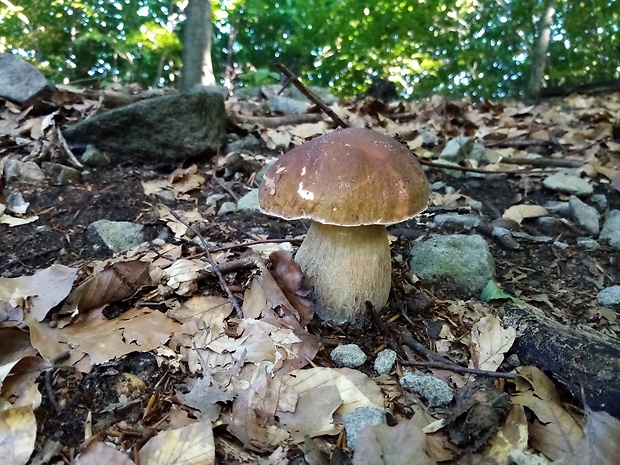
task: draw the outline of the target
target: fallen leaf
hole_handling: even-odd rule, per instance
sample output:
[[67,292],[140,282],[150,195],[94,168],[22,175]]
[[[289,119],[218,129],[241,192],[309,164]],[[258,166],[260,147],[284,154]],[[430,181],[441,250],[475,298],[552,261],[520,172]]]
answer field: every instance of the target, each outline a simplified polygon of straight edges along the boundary
[[480,320],[472,327],[470,348],[471,354],[471,359],[469,363],[469,367],[484,370],[495,371],[503,361],[505,353],[510,349],[516,338],[516,330],[510,327],[506,329],[502,327],[499,319],[493,315],[488,315]]
[[353,459],[353,465],[435,465],[437,462],[430,452],[426,436],[419,427],[411,421],[404,421],[393,427],[384,424],[366,427],[359,434]]
[[586,409],[587,415],[587,423],[584,432],[584,437],[578,446],[575,454],[571,455],[565,465],[583,465],[620,464],[620,420],[604,412],[597,412]]
[[164,431],[151,438],[138,453],[140,465],[215,465],[215,450],[212,427],[211,423],[197,422],[179,429]]
[[70,292],[78,270],[61,265],[53,265],[48,268],[38,271],[34,275],[14,278],[0,278],[0,321],[14,321],[16,309],[27,310],[38,321],[42,321],[51,309],[60,303]]
[[99,465],[103,464],[116,465],[134,465],[134,462],[124,453],[116,449],[113,445],[107,443],[92,441],[80,453],[76,458],[72,465]]
[[496,465],[510,465],[513,463],[509,456],[516,451],[526,451],[528,444],[528,424],[524,409],[522,405],[513,405],[510,410],[503,425],[495,435],[487,448],[479,459],[479,463],[492,463]]
[[37,428],[35,416],[32,407],[26,406],[22,406],[0,411],[0,464],[5,465],[25,465],[28,461],[34,449]]
[[524,219],[532,218],[536,218],[548,215],[548,211],[543,207],[536,205],[519,204],[510,207],[503,212],[502,218],[506,219],[510,219],[520,224],[521,224]]

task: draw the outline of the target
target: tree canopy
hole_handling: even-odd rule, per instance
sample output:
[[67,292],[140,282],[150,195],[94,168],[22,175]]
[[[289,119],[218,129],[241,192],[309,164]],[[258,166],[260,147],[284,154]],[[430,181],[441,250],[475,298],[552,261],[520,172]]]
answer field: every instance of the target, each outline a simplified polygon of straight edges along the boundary
[[[454,96],[491,97],[518,97],[523,93],[532,69],[540,21],[548,4],[545,0],[496,1],[462,0],[212,0],[214,26],[213,65],[218,80],[233,85],[255,85],[275,80],[274,63],[281,62],[314,84],[328,86],[343,96],[360,94],[377,77],[392,80],[405,96],[419,97],[437,93]],[[37,63],[50,78],[57,82],[97,84],[116,80],[150,86],[178,85],[181,68],[182,42],[186,0],[0,0],[0,51],[17,53]],[[588,81],[620,79],[620,0],[557,0],[551,24],[544,80],[546,86],[574,85]]]

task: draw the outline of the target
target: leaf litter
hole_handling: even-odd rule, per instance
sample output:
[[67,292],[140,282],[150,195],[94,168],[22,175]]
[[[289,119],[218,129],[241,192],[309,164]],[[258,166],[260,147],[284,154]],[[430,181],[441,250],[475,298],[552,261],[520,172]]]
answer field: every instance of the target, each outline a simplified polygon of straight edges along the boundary
[[[371,369],[332,368],[325,349],[350,338],[374,354],[383,347],[355,332],[317,327],[297,263],[278,245],[246,245],[242,256],[224,250],[214,256],[221,268],[243,257],[245,268],[233,269],[226,281],[243,300],[244,319],[233,318],[233,308],[213,279],[213,271],[191,229],[170,214],[170,206],[152,206],[156,221],[168,226],[175,240],[74,268],[56,264],[28,275],[0,278],[0,337],[3,347],[0,369],[0,462],[7,465],[33,463],[50,453],[47,446],[77,464],[101,463],[138,464],[215,463],[217,452],[227,464],[235,457],[242,463],[285,463],[304,452],[307,459],[344,448],[342,415],[368,405],[388,410],[389,424],[365,428],[352,463],[411,463],[450,463],[467,453],[480,463],[512,463],[516,457],[534,453],[562,463],[616,463],[618,453],[607,446],[618,442],[618,420],[602,412],[581,412],[563,402],[561,391],[545,374],[530,366],[516,368],[517,379],[496,381],[493,387],[510,401],[511,408],[491,432],[482,451],[460,448],[449,442],[444,420],[453,412],[419,411],[421,399],[402,391],[396,381],[403,373],[399,362],[389,376],[377,377]],[[335,103],[331,109],[353,126],[368,125],[387,134],[405,136],[412,151],[421,159],[434,160],[445,142],[463,132],[477,137],[488,148],[489,172],[518,170],[532,153],[519,141],[526,140],[553,159],[581,162],[580,174],[593,179],[599,175],[618,191],[620,143],[613,141],[614,116],[619,113],[618,94],[603,98],[572,95],[559,104],[536,105],[450,102],[436,96],[424,102],[390,104],[370,99]],[[434,344],[444,356],[475,369],[491,371],[507,367],[506,359],[516,335],[491,313],[492,307],[439,297],[432,312],[447,324]],[[279,151],[331,130],[327,120],[273,125],[259,103],[233,97],[226,104],[238,127],[262,140],[272,155],[242,153],[246,160],[258,160],[260,167]],[[73,154],[64,152],[57,133],[59,110],[41,116],[6,103],[2,109],[0,142],[12,139],[34,162],[49,157],[75,166]],[[220,158],[211,168],[194,165],[140,183],[151,201],[158,193],[169,191],[177,202],[194,202],[194,193],[211,186],[217,170],[227,187],[235,185]],[[34,413],[44,403],[51,413],[51,398],[68,414],[75,413],[83,431],[81,447],[57,443]],[[184,208],[177,213],[209,238],[209,246],[238,246],[244,242],[233,239],[234,223],[211,223],[215,210]],[[497,215],[524,225],[547,210],[522,197],[513,200]],[[69,386],[87,386],[91,376],[112,376],[114,388],[100,383],[98,395],[108,398],[99,406],[90,399],[68,401]],[[17,228],[42,219],[28,212],[31,204],[3,202],[1,222]],[[433,192],[432,207],[473,209],[478,200],[465,192]],[[63,96],[63,110],[82,118],[99,104],[78,93]],[[518,289],[517,297],[552,304],[537,282]],[[526,264],[499,270],[504,283],[522,283]],[[462,387],[469,380],[440,368],[429,371]],[[145,359],[128,357],[148,353],[154,362],[153,377],[144,375]],[[474,388],[475,406],[487,405]],[[399,280],[396,293],[413,285]],[[408,312],[403,309],[393,317],[401,322]],[[131,412],[125,420],[113,412]],[[265,237],[249,237],[259,244]],[[437,428],[423,428],[439,420]],[[395,254],[402,254],[397,240]],[[0,154],[8,153],[1,143]]]

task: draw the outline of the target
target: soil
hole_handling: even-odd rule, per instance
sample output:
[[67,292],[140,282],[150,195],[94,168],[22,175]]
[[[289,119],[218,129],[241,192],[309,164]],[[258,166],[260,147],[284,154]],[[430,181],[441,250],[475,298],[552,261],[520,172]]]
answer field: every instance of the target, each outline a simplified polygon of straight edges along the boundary
[[[145,225],[148,239],[163,238],[170,242],[174,240],[154,209],[157,200],[144,194],[140,181],[165,177],[174,167],[118,165],[100,168],[94,171],[90,181],[67,186],[12,184],[9,188],[21,191],[25,199],[31,202],[29,213],[39,215],[38,221],[19,227],[2,229],[2,251],[0,255],[0,275],[7,278],[28,275],[55,263],[83,267],[93,261],[112,257],[112,252],[87,228],[92,222],[102,219],[131,221]],[[175,405],[174,390],[184,391],[181,368],[157,364],[149,353],[134,353],[124,359],[102,365],[85,376],[65,367],[54,368],[47,380],[44,374],[39,380],[44,403],[36,410],[38,423],[37,451],[57,441],[58,451],[76,448],[83,442],[85,418],[92,413],[92,434],[115,435],[127,449],[136,449],[153,435]],[[563,249],[547,243],[519,240],[520,250],[509,250],[488,237],[496,263],[498,283],[509,293],[533,302],[553,318],[566,323],[587,325],[610,334],[616,333],[618,326],[602,317],[596,310],[597,285],[607,286],[620,281],[620,257],[607,246],[591,251],[576,246],[576,239],[584,234],[579,229],[566,227],[548,234],[569,246]],[[390,227],[397,237],[393,244],[393,292],[386,311],[388,315],[403,315],[387,324],[413,335],[427,346],[437,322],[451,319],[446,310],[449,303],[459,299],[448,287],[411,284],[407,274],[408,251],[413,241],[433,231],[431,214],[427,214],[418,219]],[[446,177],[440,170],[429,170],[429,182],[443,181],[463,194],[481,202],[484,214],[492,221],[508,208],[519,195],[526,195],[532,203],[542,205],[548,200],[557,200],[558,194],[540,188],[540,182],[530,177],[483,177],[455,179]],[[295,238],[305,233],[308,224],[272,219],[260,213],[236,214],[213,216],[203,232],[210,244],[241,244],[260,234],[272,239]],[[319,334],[325,347],[314,362],[330,364],[328,349],[345,341],[360,344],[367,353],[372,353],[386,341],[374,325],[346,332],[342,329],[321,327],[314,322],[310,331]],[[228,200],[234,200],[217,182],[208,178],[204,185],[191,193],[191,201],[178,201],[168,206],[180,210],[196,208],[207,217],[206,197],[215,193],[225,194]],[[241,463],[242,459],[233,456],[226,444],[235,440],[221,428],[217,428],[217,452],[220,463]],[[596,193],[605,194],[611,208],[620,209],[620,197],[606,184],[597,184]],[[227,185],[240,196],[247,192],[248,175]],[[137,374],[147,386],[132,398],[131,378],[128,374]],[[141,296],[114,305],[116,313],[129,308]],[[238,274],[236,296],[241,300],[246,281]],[[533,235],[539,235],[532,223],[525,221],[523,230]],[[198,173],[205,173],[213,167],[209,161],[198,166]],[[468,332],[470,327],[465,323],[456,329],[458,337]],[[124,392],[133,400],[120,406],[119,395]],[[226,297],[214,280],[206,286]],[[233,256],[241,256],[244,248],[232,248]],[[149,405],[153,395],[157,397],[154,405]]]

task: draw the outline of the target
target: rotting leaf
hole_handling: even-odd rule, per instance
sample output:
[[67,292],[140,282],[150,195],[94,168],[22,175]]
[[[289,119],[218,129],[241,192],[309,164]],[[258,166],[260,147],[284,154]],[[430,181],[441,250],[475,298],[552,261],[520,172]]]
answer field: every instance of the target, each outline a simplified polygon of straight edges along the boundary
[[498,284],[498,283],[490,279],[481,293],[480,298],[483,302],[488,302],[494,300],[500,300],[507,299],[511,300],[514,304],[518,305],[522,305],[524,303],[523,300],[519,299],[504,292],[502,288]]
[[513,405],[508,413],[504,424],[493,438],[488,447],[481,456],[479,463],[492,463],[498,465],[510,465],[513,463],[509,456],[516,451],[526,451],[528,443],[528,424],[524,409],[522,405]]
[[306,298],[301,288],[303,276],[300,265],[293,260],[292,253],[284,250],[279,250],[270,254],[269,259],[273,266],[271,273],[276,282],[284,294],[286,298],[292,305],[299,315],[301,324],[305,326],[310,323],[314,315],[312,301]]
[[215,450],[212,427],[211,423],[197,422],[178,429],[161,432],[149,440],[139,452],[140,465],[215,465]]
[[605,412],[592,411],[586,408],[587,418],[587,423],[584,431],[585,435],[581,442],[578,446],[575,454],[569,456],[568,461],[562,461],[562,465],[585,465],[616,464],[620,464],[620,421]]

